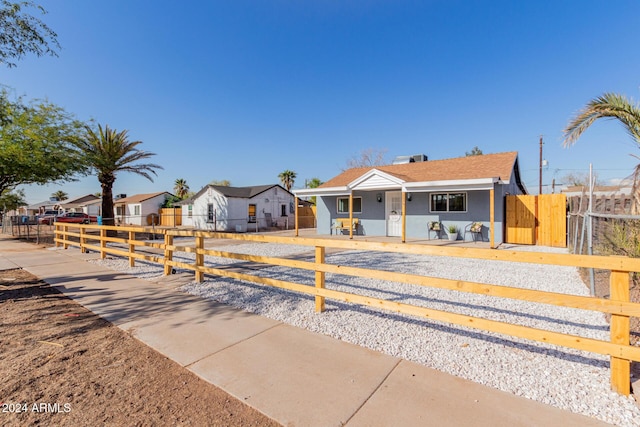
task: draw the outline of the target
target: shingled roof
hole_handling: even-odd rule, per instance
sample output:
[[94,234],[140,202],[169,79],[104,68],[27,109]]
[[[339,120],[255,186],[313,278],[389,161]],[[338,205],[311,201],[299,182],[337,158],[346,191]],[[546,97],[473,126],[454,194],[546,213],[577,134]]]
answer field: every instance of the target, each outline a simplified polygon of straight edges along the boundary
[[131,204],[140,203],[158,196],[164,194],[171,196],[171,193],[165,192],[148,193],[144,194],[138,194],[128,197],[120,199],[114,201],[114,205],[127,204]]
[[346,186],[374,169],[395,177],[405,182],[424,182],[458,180],[468,180],[488,178],[497,178],[506,182],[510,180],[512,173],[517,166],[517,152],[506,152],[504,153],[488,154],[448,159],[381,166],[354,168],[347,170],[326,182],[317,188],[329,188]]
[[277,184],[276,184],[242,187],[237,187],[214,185],[208,184],[192,196],[176,204],[183,205],[193,204],[194,201],[210,188],[227,197],[242,198],[250,199],[274,187],[278,187],[284,191],[288,192],[285,188]]

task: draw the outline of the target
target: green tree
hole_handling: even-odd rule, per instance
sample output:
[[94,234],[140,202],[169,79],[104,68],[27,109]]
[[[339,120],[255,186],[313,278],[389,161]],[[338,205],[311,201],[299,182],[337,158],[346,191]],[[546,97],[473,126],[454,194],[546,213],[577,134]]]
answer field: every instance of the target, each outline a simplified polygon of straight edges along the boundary
[[[306,187],[309,188],[317,188],[324,183],[318,178],[314,177],[306,182]],[[312,196],[310,199],[311,202],[315,204],[316,202],[316,196]]]
[[286,170],[281,173],[278,176],[281,182],[289,192],[294,183],[297,176],[297,175],[294,171],[288,170]]
[[228,180],[214,180],[210,182],[209,185],[220,186],[231,186],[231,182]]
[[113,185],[119,172],[131,172],[143,176],[153,182],[151,174],[157,175],[156,169],[164,169],[160,166],[152,163],[136,163],[151,157],[156,153],[145,152],[137,148],[142,141],[128,141],[128,130],[118,132],[107,125],[103,128],[100,124],[96,131],[87,125],[85,135],[76,144],[86,163],[96,175],[101,185],[103,225],[114,225]]
[[175,180],[174,187],[174,191],[176,196],[181,200],[186,198],[188,193],[189,193],[189,186],[186,181],[185,179],[180,178]]
[[65,200],[68,198],[68,194],[62,190],[59,190],[55,192],[50,195],[60,201]]
[[24,190],[21,189],[13,191],[7,191],[0,195],[0,209],[4,215],[7,211],[15,210],[19,207],[27,204],[25,196]]
[[61,108],[46,101],[33,101],[26,103],[20,98],[11,101],[4,90],[0,95],[0,115],[3,119],[0,123],[0,195],[20,185],[43,184],[58,182],[73,181],[77,175],[86,172],[86,167],[74,146],[82,134],[84,124]]
[[[606,93],[592,100],[572,119],[563,131],[564,135],[564,146],[568,147],[576,143],[580,136],[597,120],[603,118],[608,118],[617,120],[625,129],[636,144],[640,147],[640,107],[625,96],[613,93]],[[633,214],[639,211],[638,183],[640,176],[640,164],[637,164],[632,174],[634,201],[632,208]],[[638,156],[631,154],[637,158]]]
[[27,11],[34,8],[42,15],[47,13],[45,9],[31,1],[11,2],[7,0],[0,0],[0,63],[4,63],[9,68],[16,66],[15,60],[19,60],[29,53],[39,56],[47,55],[58,56],[56,50],[60,48],[56,33],[38,18]]
[[472,150],[469,152],[465,152],[465,156],[471,156],[482,155],[483,153],[481,149],[477,146],[474,146]]

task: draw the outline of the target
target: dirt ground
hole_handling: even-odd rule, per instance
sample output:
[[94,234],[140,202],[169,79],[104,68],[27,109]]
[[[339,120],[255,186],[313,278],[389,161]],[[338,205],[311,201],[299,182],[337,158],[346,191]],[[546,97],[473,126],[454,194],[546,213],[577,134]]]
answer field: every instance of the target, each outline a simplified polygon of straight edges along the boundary
[[98,425],[142,426],[146,425],[206,426],[278,426],[279,424],[196,376],[68,298],[24,270],[0,271],[0,361],[0,426],[48,425],[65,426]]

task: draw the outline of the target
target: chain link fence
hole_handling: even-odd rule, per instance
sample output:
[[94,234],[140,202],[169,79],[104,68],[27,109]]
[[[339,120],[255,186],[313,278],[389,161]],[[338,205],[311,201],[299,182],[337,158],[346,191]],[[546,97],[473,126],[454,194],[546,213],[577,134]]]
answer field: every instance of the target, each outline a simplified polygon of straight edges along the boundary
[[[588,198],[580,203],[570,204],[567,223],[569,249],[572,253],[590,255],[640,257],[640,216],[628,214],[630,207],[629,198],[616,196],[616,197],[594,199],[591,208],[589,212]],[[589,286],[592,295],[603,298],[610,298],[610,270],[586,269],[581,269],[580,273],[583,279]],[[634,302],[640,302],[640,273],[632,273],[630,292],[630,299]],[[631,339],[632,343],[640,342],[640,319],[636,317],[631,317]],[[635,368],[640,372],[640,365]]]

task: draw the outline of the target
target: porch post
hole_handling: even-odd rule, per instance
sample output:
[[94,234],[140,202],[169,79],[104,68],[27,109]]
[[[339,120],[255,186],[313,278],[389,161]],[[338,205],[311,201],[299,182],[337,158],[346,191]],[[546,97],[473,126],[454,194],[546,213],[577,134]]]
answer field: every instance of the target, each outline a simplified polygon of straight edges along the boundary
[[298,220],[299,213],[298,198],[297,196],[294,196],[295,209],[294,210],[295,214],[294,215],[295,233],[295,237],[298,237],[299,235],[298,229],[299,225]]
[[350,239],[353,239],[353,193],[352,190],[349,194],[349,225],[350,223],[349,229],[350,235]]
[[401,206],[402,210],[401,223],[401,239],[402,243],[406,243],[406,193],[403,189],[402,194],[402,199]]
[[495,231],[495,190],[492,188],[490,191],[490,247],[495,249],[495,235],[494,237]]

